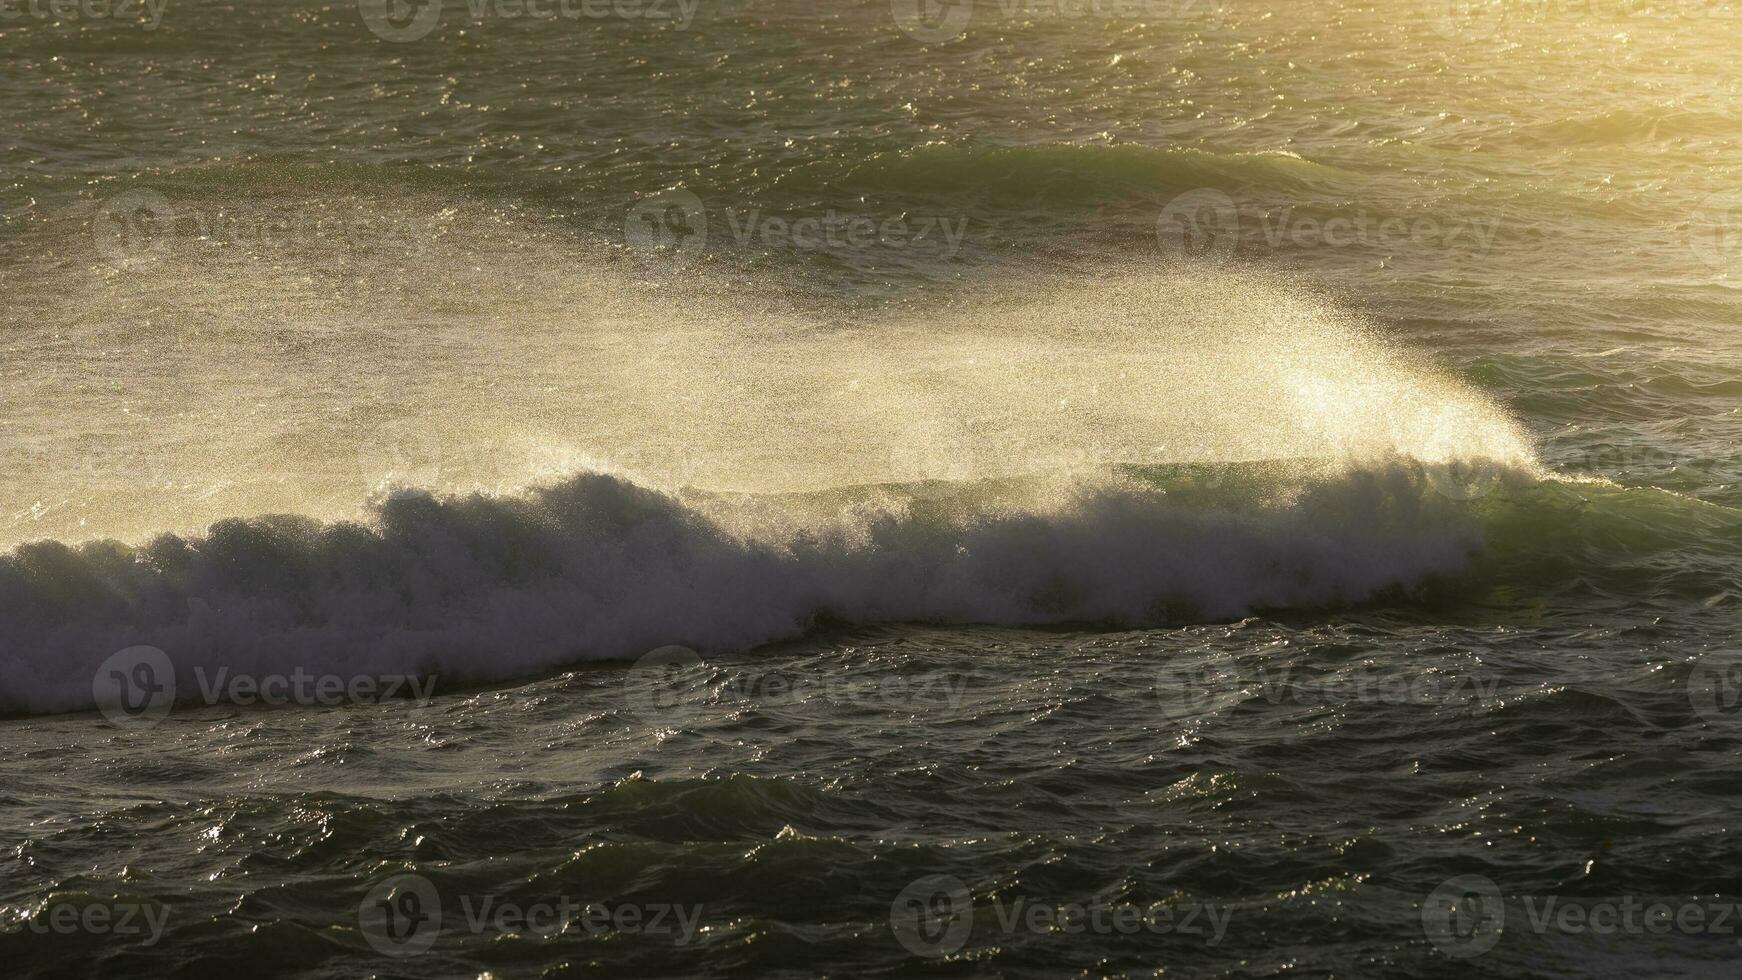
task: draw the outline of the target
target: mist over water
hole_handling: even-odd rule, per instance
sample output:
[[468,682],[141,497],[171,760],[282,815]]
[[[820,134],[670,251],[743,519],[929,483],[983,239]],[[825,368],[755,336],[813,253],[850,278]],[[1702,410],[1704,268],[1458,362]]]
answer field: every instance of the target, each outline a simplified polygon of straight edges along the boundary
[[[24,433],[0,490],[10,507],[13,540],[118,537],[141,544],[158,531],[195,531],[220,518],[282,512],[328,519],[355,517],[373,492],[393,487],[508,494],[582,470],[616,471],[650,487],[777,493],[871,484],[1092,472],[1111,465],[1299,460],[1354,467],[1394,456],[1425,462],[1481,461],[1527,469],[1534,465],[1526,436],[1504,411],[1418,353],[1400,350],[1369,323],[1308,286],[1222,264],[1108,259],[1075,274],[1004,270],[971,285],[884,302],[802,301],[775,274],[704,268],[677,271],[536,224],[427,203],[372,214],[379,226],[417,232],[411,250],[346,255],[343,271],[332,269],[337,230],[267,240],[267,258],[173,237],[173,221],[121,257],[121,267],[48,267],[31,285],[46,301],[36,314],[65,340],[94,340],[117,377],[55,398],[62,344],[18,350],[14,363],[28,379],[10,394]],[[225,212],[231,228],[268,227],[244,207]],[[323,214],[344,204],[306,198],[296,210]],[[82,244],[45,241],[43,252]]]
[[[817,621],[1157,624],[1350,602],[1462,569],[1481,537],[1461,500],[1539,471],[1522,429],[1491,401],[1307,285],[1218,263],[1108,260],[1087,274],[1002,272],[967,286],[878,303],[804,301],[769,274],[659,267],[660,255],[627,255],[524,220],[444,209],[381,213],[378,221],[423,232],[414,249],[350,258],[341,280],[327,269],[333,234],[277,240],[270,265],[173,236],[174,222],[133,238],[117,269],[50,269],[40,283],[67,331],[104,332],[113,357],[139,378],[181,378],[126,390],[102,389],[34,415],[41,458],[9,476],[8,499],[32,502],[25,527],[58,540],[21,543],[0,577],[19,614],[8,627],[13,711],[88,708],[91,676],[109,652],[143,645],[168,650],[175,668],[306,665],[496,681],[595,658],[627,658],[674,640],[717,654],[799,635]],[[228,227],[268,227],[245,208],[227,213]],[[150,310],[140,329],[115,329],[118,312]],[[103,582],[100,596],[67,599],[76,580]],[[43,379],[58,352],[21,357]]]

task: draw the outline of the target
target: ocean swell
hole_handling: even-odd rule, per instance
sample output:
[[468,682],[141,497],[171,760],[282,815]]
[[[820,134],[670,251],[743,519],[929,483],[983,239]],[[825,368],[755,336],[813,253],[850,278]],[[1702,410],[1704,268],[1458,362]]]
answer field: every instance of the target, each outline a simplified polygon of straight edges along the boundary
[[929,144],[898,153],[880,154],[859,165],[844,183],[849,187],[908,193],[951,195],[971,194],[995,201],[1029,202],[1040,196],[1055,203],[1082,202],[1116,199],[1132,193],[1173,193],[1203,187],[1232,191],[1254,186],[1276,193],[1342,187],[1351,175],[1285,151],[1242,152],[1132,144],[1083,144],[1053,143],[1018,147],[998,147],[961,144]]
[[113,542],[28,544],[0,557],[0,713],[42,713],[91,708],[93,671],[112,653],[138,644],[162,648],[182,675],[201,667],[266,673],[417,674],[471,682],[527,676],[586,659],[633,657],[665,644],[685,644],[706,652],[738,650],[801,633],[818,621],[1039,624],[1087,622],[1140,626],[1224,619],[1261,609],[1310,608],[1354,602],[1461,570],[1481,540],[1471,513],[1411,462],[1389,461],[1262,486],[1223,469],[1191,490],[1127,476],[870,487],[803,495],[763,496],[660,493],[614,475],[587,473],[515,496],[441,496],[401,489],[377,503],[370,521],[326,523],[294,516],[221,521],[199,536],[165,535],[138,549]]

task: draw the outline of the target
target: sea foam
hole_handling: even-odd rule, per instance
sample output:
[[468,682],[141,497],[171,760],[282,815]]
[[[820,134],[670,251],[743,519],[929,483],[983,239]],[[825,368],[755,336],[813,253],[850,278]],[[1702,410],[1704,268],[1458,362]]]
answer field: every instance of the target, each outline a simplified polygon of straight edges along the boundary
[[628,658],[670,643],[718,653],[798,635],[820,621],[1029,625],[1074,622],[1149,626],[1235,617],[1251,611],[1359,602],[1388,587],[1408,587],[1460,569],[1480,540],[1475,524],[1414,465],[1398,460],[1262,489],[1218,473],[1208,487],[1174,488],[1132,475],[1014,483],[875,487],[775,498],[665,493],[613,475],[588,473],[514,496],[439,496],[403,489],[379,501],[368,523],[329,523],[290,517],[222,521],[198,536],[165,535],[147,545],[35,543],[0,559],[0,711],[49,712],[90,708],[93,671],[115,651],[141,644],[163,649],[181,673],[203,668],[262,673],[419,674],[474,681],[526,676],[585,659]]

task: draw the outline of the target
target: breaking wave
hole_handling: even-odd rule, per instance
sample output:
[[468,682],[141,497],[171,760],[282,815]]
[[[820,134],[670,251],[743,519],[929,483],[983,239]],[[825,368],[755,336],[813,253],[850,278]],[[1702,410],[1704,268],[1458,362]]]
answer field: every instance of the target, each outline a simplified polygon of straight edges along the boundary
[[525,676],[586,659],[631,657],[670,643],[721,653],[794,636],[821,622],[917,622],[1024,625],[1088,622],[1140,626],[1228,619],[1253,611],[1354,603],[1460,571],[1480,544],[1479,526],[1434,473],[1403,460],[1366,468],[1283,474],[1274,467],[1189,467],[1065,478],[895,485],[773,496],[660,492],[611,474],[588,473],[514,496],[440,496],[404,489],[381,499],[367,522],[325,522],[295,517],[225,520],[196,536],[165,535],[137,549],[115,542],[26,544],[0,559],[0,712],[45,712],[90,708],[92,672],[113,652],[135,645],[159,646],[183,672],[202,666],[270,672],[414,673],[475,681]]

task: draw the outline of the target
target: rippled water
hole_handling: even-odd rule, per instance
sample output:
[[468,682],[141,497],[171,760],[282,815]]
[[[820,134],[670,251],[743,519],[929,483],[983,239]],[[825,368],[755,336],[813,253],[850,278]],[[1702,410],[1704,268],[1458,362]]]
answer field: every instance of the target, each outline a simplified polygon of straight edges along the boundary
[[0,548],[0,952],[19,976],[523,976],[1728,975],[1738,955],[1734,777],[1742,720],[1742,344],[1738,344],[1740,10],[1722,3],[987,2],[387,4],[170,0],[164,5],[0,6]]

